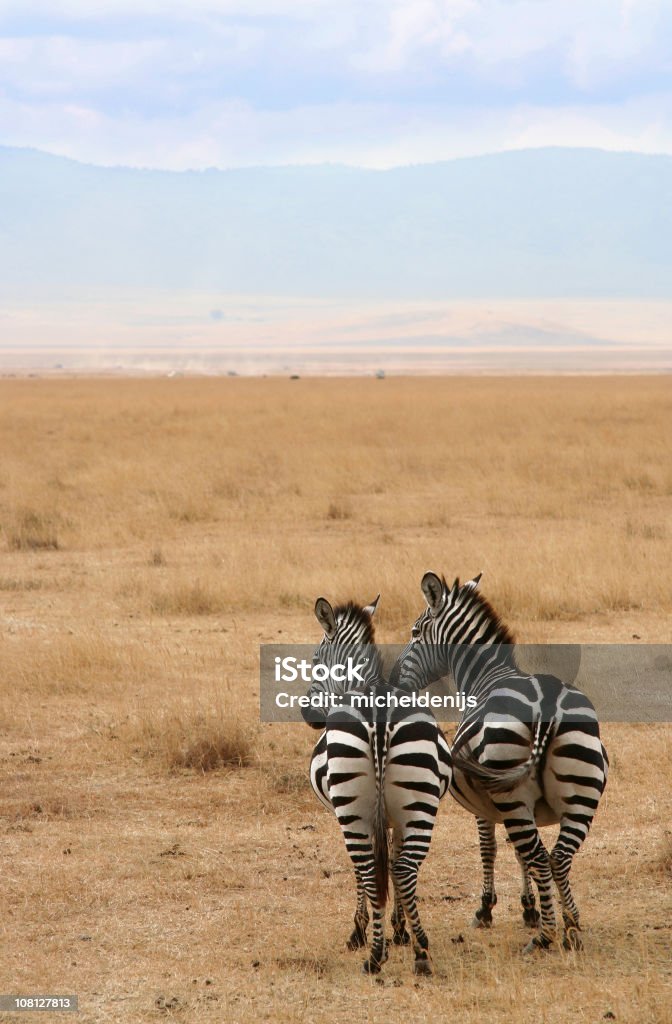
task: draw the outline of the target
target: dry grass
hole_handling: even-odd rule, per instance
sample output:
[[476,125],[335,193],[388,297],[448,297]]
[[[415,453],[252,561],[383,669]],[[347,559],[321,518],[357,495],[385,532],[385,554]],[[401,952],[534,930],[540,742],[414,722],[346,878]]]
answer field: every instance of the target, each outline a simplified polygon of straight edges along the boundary
[[126,739],[135,754],[145,757],[157,757],[169,770],[192,769],[204,773],[220,768],[239,768],[251,766],[254,759],[256,729],[249,723],[243,723],[221,704],[198,704],[193,701],[189,704],[175,705],[169,708],[147,712],[126,731]]
[[672,878],[672,833],[668,829],[661,838],[658,865],[660,872],[668,878]]
[[327,512],[327,519],[332,520],[346,520],[351,519],[353,514],[352,509],[349,503],[341,500],[337,500],[330,503]]
[[0,381],[0,522],[3,565],[0,586],[0,765],[3,901],[3,990],[79,992],[82,1021],[222,1020],[337,1023],[355,1014],[374,1022],[439,1020],[449,1007],[466,1024],[486,1019],[494,1024],[596,1024],[612,1013],[620,1024],[668,1024],[670,1000],[670,726],[606,726],[613,767],[607,794],[575,869],[575,888],[583,913],[587,953],[522,961],[517,869],[509,848],[500,843],[499,898],[492,933],[468,931],[480,881],[474,825],[455,805],[444,808],[421,879],[422,913],[433,945],[434,979],[413,979],[409,951],[394,950],[379,984],[359,975],[359,958],[343,948],[355,902],[351,870],[335,821],[318,806],[307,784],[307,760],[316,735],[302,726],[258,724],[258,643],[315,640],[314,597],[371,599],[381,591],[378,639],[398,642],[422,606],[418,580],[428,567],[462,576],[484,570],[484,590],[525,641],[668,641],[672,606],[670,533],[672,400],[667,379],[566,379],[347,380]]
[[30,642],[16,635],[0,646],[0,674],[7,691],[13,694],[14,699],[29,696],[33,698],[50,695],[98,693],[101,687],[128,682],[130,674],[142,670],[137,664],[140,653],[135,645],[119,644],[106,638],[95,630],[79,633],[70,630],[58,636],[43,628],[43,636]]
[[[0,382],[0,437],[3,453],[0,513],[6,547],[26,555],[53,547],[103,552],[145,543],[144,562],[184,572],[184,588],[153,597],[158,615],[189,614],[192,603],[204,614],[254,607],[261,590],[274,607],[282,594],[297,594],[308,606],[327,581],[337,592],[384,591],[384,616],[392,629],[404,628],[418,603],[409,584],[430,567],[463,574],[483,570],[490,596],[512,620],[548,620],[632,609],[671,609],[669,522],[672,475],[667,446],[671,412],[667,378],[497,380],[456,378],[385,381],[302,381],[300,395],[293,382],[264,380],[80,382]],[[198,540],[198,565],[189,556],[189,538]],[[220,559],[216,582],[211,579],[214,558]],[[347,386],[348,402],[334,397]]]
[[30,579],[23,579],[4,577],[0,577],[0,591],[26,591],[37,590],[41,588],[43,584],[40,580]]
[[148,563],[149,564],[155,567],[162,567],[166,565],[166,560],[164,554],[160,548],[155,548],[151,553]]
[[150,608],[153,613],[166,616],[176,615],[187,616],[212,615],[222,612],[226,605],[216,590],[197,579],[193,582],[184,582],[176,586],[162,589],[154,592],[150,598]]
[[57,550],[60,546],[57,534],[56,523],[57,516],[34,510],[30,508],[23,508],[15,511],[4,526],[4,532],[9,549],[30,551],[41,550]]

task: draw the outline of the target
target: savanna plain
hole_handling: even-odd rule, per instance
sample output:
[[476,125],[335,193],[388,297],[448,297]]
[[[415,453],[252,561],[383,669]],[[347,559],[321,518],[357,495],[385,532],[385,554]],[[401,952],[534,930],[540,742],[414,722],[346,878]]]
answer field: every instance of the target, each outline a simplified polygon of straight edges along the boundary
[[433,977],[414,977],[411,950],[395,948],[377,979],[360,974],[362,954],[345,951],[354,907],[354,881],[339,829],[309,790],[308,761],[316,734],[303,725],[259,723],[259,643],[319,641],[321,633],[312,613],[316,596],[367,602],[381,592],[376,639],[401,643],[424,605],[418,582],[427,568],[466,579],[483,570],[482,589],[522,642],[670,642],[672,638],[672,390],[666,377],[458,378],[420,379],[0,379],[0,992],[79,994],[79,1021],[416,1022],[454,1017],[464,1024],[568,1024],[575,1021],[663,1024],[672,1020],[672,726],[605,723],[612,773],[591,833],[573,867],[573,885],[583,918],[585,952],[524,956],[517,862],[500,836],[497,904],[491,931],[469,928],[480,890],[480,865],[474,820],[446,797],[418,886],[433,959]]

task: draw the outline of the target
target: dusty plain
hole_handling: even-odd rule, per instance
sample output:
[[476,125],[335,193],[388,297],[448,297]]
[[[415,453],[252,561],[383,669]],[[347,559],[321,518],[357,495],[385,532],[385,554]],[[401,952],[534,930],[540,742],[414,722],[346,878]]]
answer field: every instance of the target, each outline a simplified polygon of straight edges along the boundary
[[672,642],[672,391],[669,377],[532,378],[0,380],[0,993],[78,993],[78,1021],[373,1022],[416,1022],[458,1017],[462,1024],[666,1023],[672,1019],[672,726],[605,724],[612,765],[608,790],[572,875],[584,926],[585,952],[524,958],[516,861],[501,837],[495,922],[490,932],[469,929],[481,883],[475,824],[458,806],[446,801],[420,879],[421,907],[433,954],[434,977],[415,979],[410,951],[395,949],[377,980],[360,974],[361,955],[344,949],[354,907],[352,873],[336,823],[318,804],[308,786],[307,765],[315,734],[303,726],[261,724],[258,719],[259,643],[318,641],[312,609],[316,596],[369,600],[381,591],[377,639],[398,643],[422,607],[418,581],[427,568],[465,577],[483,570],[483,590],[523,642]]

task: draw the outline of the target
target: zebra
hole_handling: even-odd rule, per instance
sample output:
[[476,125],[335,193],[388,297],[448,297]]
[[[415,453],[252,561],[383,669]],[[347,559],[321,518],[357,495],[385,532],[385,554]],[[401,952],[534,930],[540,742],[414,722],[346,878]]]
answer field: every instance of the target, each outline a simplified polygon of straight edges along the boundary
[[[303,716],[315,727],[325,726],[311,756],[310,781],[317,798],[337,817],[355,873],[357,885],[357,902],[353,931],[346,945],[353,950],[365,945],[369,917],[367,901],[372,905],[373,933],[369,956],[363,965],[364,974],[378,973],[388,954],[384,933],[384,916],[391,873],[394,891],[393,944],[404,945],[410,942],[406,921],[411,925],[415,974],[431,974],[428,939],[420,921],[416,898],[417,873],[428,851],[438,806],[450,783],[451,767],[448,745],[432,714],[397,708],[378,710],[369,705],[357,707],[356,693],[385,700],[389,692],[399,698],[383,679],[381,654],[375,645],[372,619],[379,599],[364,607],[351,602],[334,608],[322,597],[315,604],[315,614],[325,633],[312,662],[329,667],[347,663],[347,657],[355,655],[363,681],[355,686],[327,679],[313,682],[307,695],[334,694],[341,704],[317,716],[306,711]],[[391,850],[388,846],[388,827],[392,828]]]
[[[525,947],[526,953],[549,948],[555,937],[555,914],[552,895],[553,881],[558,889],[564,926],[563,948],[578,950],[583,948],[578,910],[568,882],[572,861],[588,833],[607,780],[608,760],[593,703],[579,690],[548,674],[530,675],[520,670],[515,660],[512,635],[478,589],[482,573],[462,586],[457,578],[451,588],[444,578],[428,571],[420,584],[428,605],[413,627],[411,638],[392,671],[391,681],[401,689],[413,692],[448,674],[466,703],[451,749],[453,769],[450,790],[454,798],[477,818],[483,873],[482,899],[473,924],[489,926],[496,901],[494,866],[496,850],[495,823],[503,823],[520,865],[523,877],[522,902],[526,924],[541,928]],[[559,835],[550,855],[543,844],[537,827],[560,823]],[[536,910],[530,878],[537,884],[541,915]]]

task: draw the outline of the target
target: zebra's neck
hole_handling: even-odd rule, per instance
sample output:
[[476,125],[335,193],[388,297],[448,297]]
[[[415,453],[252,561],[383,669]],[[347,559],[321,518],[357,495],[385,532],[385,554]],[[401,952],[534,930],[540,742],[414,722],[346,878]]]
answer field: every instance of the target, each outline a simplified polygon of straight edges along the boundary
[[440,639],[437,654],[451,676],[457,690],[468,696],[480,697],[494,686],[502,676],[516,670],[513,636],[486,599],[476,592],[461,592],[458,603],[447,607],[444,620],[440,612],[437,624],[437,633]]
[[481,697],[496,685],[502,677],[517,669],[511,647],[497,642],[489,643],[449,645],[445,650],[445,660],[448,672],[453,679],[456,690],[467,696]]

